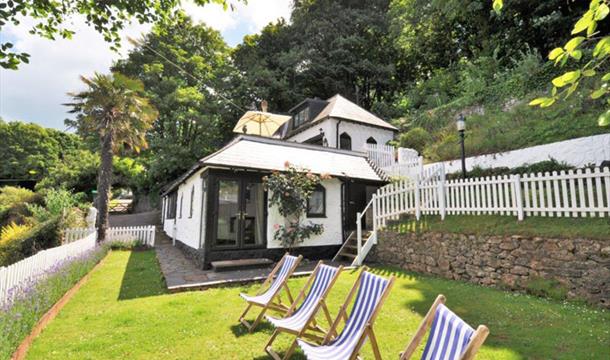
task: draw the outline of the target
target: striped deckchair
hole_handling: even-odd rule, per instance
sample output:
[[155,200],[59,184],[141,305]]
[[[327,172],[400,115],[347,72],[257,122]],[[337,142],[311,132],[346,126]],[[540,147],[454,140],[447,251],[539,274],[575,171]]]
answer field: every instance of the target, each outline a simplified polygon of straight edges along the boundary
[[[261,289],[257,295],[251,296],[241,293],[240,295],[248,304],[245,310],[238,320],[251,332],[256,328],[262,319],[266,311],[270,309],[278,311],[282,313],[286,313],[289,307],[281,303],[280,291],[284,289],[291,304],[294,302],[293,298],[287,285],[287,281],[293,273],[296,268],[302,260],[302,256],[295,257],[286,253],[269,275],[261,287]],[[261,312],[252,324],[245,320],[245,316],[253,306],[263,307]]]
[[[265,347],[265,351],[273,358],[279,360],[280,356],[273,350],[272,345],[276,337],[282,332],[292,334],[298,337],[308,337],[321,340],[323,338],[315,334],[309,334],[307,330],[319,333],[323,336],[326,335],[326,331],[316,324],[315,316],[321,307],[329,324],[333,323],[325,300],[327,295],[332,288],[343,268],[342,266],[337,268],[331,266],[325,265],[320,261],[310,276],[307,282],[295,300],[293,304],[284,318],[280,319],[266,315],[267,320],[276,328],[269,341]],[[297,344],[296,337],[283,357],[287,360],[293,353]],[[301,305],[296,309],[301,300],[303,300]],[[307,295],[304,295],[309,288]]]
[[[374,322],[379,311],[389,293],[394,281],[394,275],[387,279],[373,274],[366,271],[362,271],[347,298],[321,345],[315,345],[300,339],[296,340],[306,356],[310,360],[322,359],[327,360],[356,359],[365,341],[369,339],[376,359],[381,359],[381,357],[373,329]],[[347,309],[357,289],[358,291],[351,313],[347,317]],[[345,326],[340,334],[334,339],[340,320],[346,321]]]
[[430,333],[422,356],[422,360],[468,360],[473,359],[481,345],[482,345],[489,333],[488,327],[481,325],[475,330],[466,323],[444,305],[445,299],[444,295],[439,295],[435,301],[419,327],[413,338],[405,350],[400,356],[400,360],[405,360],[409,359],[421,342],[428,328],[430,328]]

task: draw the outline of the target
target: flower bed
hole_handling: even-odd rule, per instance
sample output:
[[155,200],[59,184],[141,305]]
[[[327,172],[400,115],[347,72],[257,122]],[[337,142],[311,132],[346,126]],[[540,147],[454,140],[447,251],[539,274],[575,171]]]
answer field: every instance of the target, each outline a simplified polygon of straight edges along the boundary
[[10,290],[13,294],[10,300],[3,304],[0,310],[0,359],[9,359],[22,340],[29,334],[42,316],[71,288],[97,264],[108,252],[109,246],[99,246],[77,257],[70,258],[55,265],[41,278],[36,278]]

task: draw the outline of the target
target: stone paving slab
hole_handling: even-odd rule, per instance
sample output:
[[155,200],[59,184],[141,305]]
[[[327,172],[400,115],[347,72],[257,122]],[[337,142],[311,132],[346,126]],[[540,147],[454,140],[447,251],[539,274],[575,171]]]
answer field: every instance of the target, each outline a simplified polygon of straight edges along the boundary
[[[264,280],[272,269],[274,265],[267,267],[252,269],[228,271],[216,272],[212,270],[203,270],[197,267],[191,260],[187,259],[183,253],[178,248],[173,246],[170,239],[162,231],[158,231],[156,235],[156,242],[155,246],[156,254],[162,272],[165,278],[168,291],[173,292],[195,290],[238,283],[244,283]],[[307,261],[305,258],[295,272],[293,276],[303,276],[308,275],[312,272],[318,261]],[[344,263],[325,261],[325,263],[332,265],[349,265]]]

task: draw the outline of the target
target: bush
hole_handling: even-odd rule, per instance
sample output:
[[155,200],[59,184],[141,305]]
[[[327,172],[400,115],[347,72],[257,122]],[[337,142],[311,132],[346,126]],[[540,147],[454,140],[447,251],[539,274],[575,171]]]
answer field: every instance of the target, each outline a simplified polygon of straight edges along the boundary
[[13,222],[21,225],[30,214],[27,208],[28,204],[33,204],[40,203],[43,199],[38,195],[30,190],[18,187],[7,186],[0,189],[0,227]]
[[401,147],[415,149],[418,153],[422,154],[423,150],[427,145],[433,141],[433,139],[429,132],[424,129],[420,127],[415,127],[407,132],[400,135],[399,140]]
[[[525,164],[521,166],[513,168],[503,167],[487,168],[483,168],[476,166],[471,169],[467,174],[469,178],[475,178],[510,175],[536,173],[541,173],[566,170],[575,169],[575,167],[551,158],[551,159],[531,164]],[[463,177],[460,171],[455,173],[447,174],[447,179],[459,179]]]
[[21,233],[18,237],[7,243],[0,243],[0,266],[7,266],[21,260],[34,254],[41,250],[59,245],[59,219],[55,218],[36,225],[27,231]]
[[98,263],[107,253],[108,247],[98,247],[76,258],[72,258],[53,267],[42,281],[28,283],[12,290],[14,298],[0,308],[0,359],[9,359],[22,340],[28,335],[39,320],[57,301]]

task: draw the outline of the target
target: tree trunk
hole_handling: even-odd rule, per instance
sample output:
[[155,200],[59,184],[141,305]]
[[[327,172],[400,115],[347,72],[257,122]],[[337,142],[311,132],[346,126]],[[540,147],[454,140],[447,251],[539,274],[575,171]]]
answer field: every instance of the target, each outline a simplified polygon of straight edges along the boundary
[[101,147],[101,161],[98,173],[98,243],[105,239],[108,226],[109,201],[112,181],[113,141],[112,133],[110,131],[103,136]]

